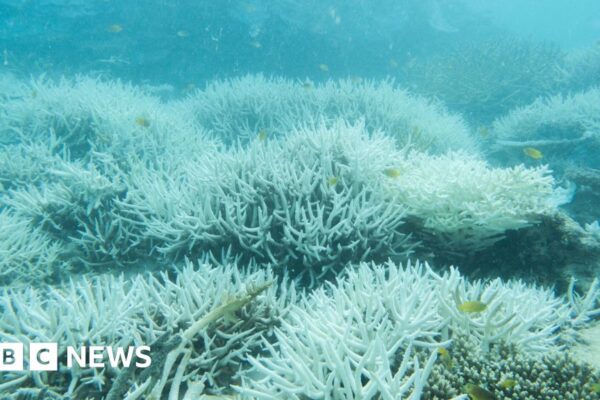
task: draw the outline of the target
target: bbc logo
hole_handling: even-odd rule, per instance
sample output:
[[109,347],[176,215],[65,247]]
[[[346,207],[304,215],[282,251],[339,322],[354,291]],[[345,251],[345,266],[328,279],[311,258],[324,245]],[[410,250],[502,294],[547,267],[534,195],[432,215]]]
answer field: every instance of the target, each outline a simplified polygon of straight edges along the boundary
[[[58,349],[57,343],[29,343],[29,364],[28,369],[32,371],[57,371]],[[24,347],[23,343],[0,343],[0,371],[22,371],[24,368]]]

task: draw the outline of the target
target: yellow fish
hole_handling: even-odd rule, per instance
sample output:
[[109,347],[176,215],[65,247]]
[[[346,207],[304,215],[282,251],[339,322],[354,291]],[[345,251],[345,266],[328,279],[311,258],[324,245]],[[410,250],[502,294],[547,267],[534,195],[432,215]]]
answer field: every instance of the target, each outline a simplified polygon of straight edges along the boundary
[[265,129],[261,129],[258,133],[258,139],[261,141],[265,141],[267,139],[268,135],[267,131]]
[[184,30],[180,30],[176,32],[176,34],[178,37],[185,38],[190,36],[190,33],[188,31]]
[[600,383],[593,383],[590,388],[591,392],[596,393],[600,393]]
[[391,178],[398,178],[401,174],[400,170],[396,168],[388,168],[383,171],[385,175]]
[[196,85],[193,83],[187,83],[182,90],[183,93],[188,93],[192,92],[196,90]]
[[254,40],[249,43],[251,47],[257,48],[257,49],[262,47],[262,44],[258,41]]
[[504,389],[510,389],[514,388],[517,384],[517,381],[513,379],[503,379],[498,385]]
[[486,139],[489,137],[489,130],[488,128],[484,126],[480,126],[478,130],[479,135],[483,138]]
[[532,147],[528,147],[523,149],[524,154],[533,159],[538,160],[542,158],[543,158],[543,153],[539,150],[535,148]]
[[122,31],[123,29],[123,27],[119,24],[111,24],[107,29],[108,32],[113,33],[118,33]]
[[389,66],[392,68],[397,68],[399,65],[399,63],[393,58],[392,57],[389,61]]
[[329,186],[335,186],[338,182],[339,178],[335,176],[331,176],[333,177],[328,178],[327,182]]
[[475,313],[482,312],[486,310],[487,306],[486,304],[480,301],[466,301],[458,305],[458,309],[463,312],[466,313]]
[[440,355],[440,359],[442,362],[446,367],[446,368],[451,369],[453,368],[453,364],[452,359],[449,352],[446,348],[442,347],[441,347],[439,348],[438,349],[438,354]]
[[144,117],[143,116],[139,116],[135,118],[135,123],[140,126],[146,128],[148,128],[150,125],[150,121]]
[[493,393],[481,387],[474,384],[469,383],[465,385],[464,389],[469,396],[474,400],[495,400],[495,397]]
[[323,72],[329,72],[329,68],[327,64],[319,64],[319,69]]

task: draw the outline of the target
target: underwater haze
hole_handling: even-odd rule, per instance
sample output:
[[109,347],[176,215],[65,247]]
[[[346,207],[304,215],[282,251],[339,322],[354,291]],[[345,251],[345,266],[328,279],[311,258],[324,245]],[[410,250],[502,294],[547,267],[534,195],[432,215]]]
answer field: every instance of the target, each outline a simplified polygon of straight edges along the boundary
[[[138,82],[164,83],[179,86],[248,73],[275,74],[293,78],[309,76],[319,79],[357,74],[373,77],[402,76],[401,66],[415,57],[421,57],[452,45],[481,41],[511,35],[540,43],[554,42],[565,50],[594,46],[600,36],[600,4],[592,0],[580,0],[572,4],[565,0],[555,0],[541,4],[536,0],[499,2],[469,0],[451,1],[438,0],[316,1],[146,1],[142,2],[88,1],[24,1],[3,1],[0,5],[0,37],[6,69],[18,73],[84,73],[117,77]],[[329,74],[323,75],[318,67],[322,63],[330,66]]]
[[0,0],[0,400],[132,399],[381,400],[600,399],[600,2],[592,0],[224,0],[220,1]]

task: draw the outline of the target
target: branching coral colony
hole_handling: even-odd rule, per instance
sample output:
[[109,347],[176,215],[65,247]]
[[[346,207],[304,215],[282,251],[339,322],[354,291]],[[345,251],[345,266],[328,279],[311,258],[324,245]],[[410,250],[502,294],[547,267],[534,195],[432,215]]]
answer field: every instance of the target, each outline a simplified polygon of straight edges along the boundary
[[[572,344],[574,332],[598,316],[599,289],[595,282],[583,297],[571,286],[565,300],[550,291],[516,282],[468,282],[453,268],[441,274],[422,263],[399,264],[415,254],[484,252],[508,231],[525,228],[556,212],[560,196],[547,167],[493,168],[483,160],[462,119],[429,102],[384,83],[340,81],[317,86],[251,76],[238,80],[216,83],[182,101],[166,104],[139,89],[116,82],[100,82],[83,77],[56,83],[38,80],[30,84],[0,80],[8,89],[0,104],[0,283],[0,336],[3,341],[60,343],[58,372],[1,372],[0,390],[14,398],[195,398],[204,393],[263,399],[413,399],[464,394],[463,384],[483,385],[490,391],[505,395],[486,381],[466,383],[474,362],[492,372],[504,347],[518,353],[525,365]],[[65,347],[92,344],[109,346],[152,345],[153,367],[144,371],[125,368],[66,368]],[[576,375],[583,388],[597,378],[592,372]],[[298,296],[287,276],[306,286]],[[449,380],[442,367],[461,377]],[[473,357],[463,355],[466,345]],[[200,260],[195,267],[188,259]]]
[[[39,289],[5,289],[0,297],[2,341],[58,341],[61,345],[59,372],[3,372],[2,387],[19,399],[29,395],[66,395],[79,398],[180,398],[180,394],[190,397],[204,391],[215,393],[238,393],[244,398],[269,399],[287,398],[292,399],[319,398],[344,399],[379,398],[394,399],[419,398],[430,385],[429,374],[439,364],[445,365],[453,351],[455,338],[469,341],[472,358],[477,354],[481,363],[496,358],[496,351],[508,345],[519,351],[521,358],[534,360],[561,349],[572,340],[574,331],[598,313],[599,287],[595,284],[584,297],[572,295],[568,301],[554,296],[551,291],[513,282],[468,283],[455,269],[440,275],[425,264],[362,264],[350,267],[335,283],[296,298],[296,291],[286,283],[276,284],[270,271],[254,270],[241,274],[235,265],[217,268],[188,264],[173,276],[139,276],[129,279],[104,276],[74,280],[66,287]],[[67,369],[64,364],[64,346],[91,343],[113,346],[151,344],[153,363],[151,369]],[[488,308],[474,314],[462,312],[459,304],[467,300],[483,302]],[[462,365],[450,367],[463,374]],[[582,385],[595,378],[591,372]]]

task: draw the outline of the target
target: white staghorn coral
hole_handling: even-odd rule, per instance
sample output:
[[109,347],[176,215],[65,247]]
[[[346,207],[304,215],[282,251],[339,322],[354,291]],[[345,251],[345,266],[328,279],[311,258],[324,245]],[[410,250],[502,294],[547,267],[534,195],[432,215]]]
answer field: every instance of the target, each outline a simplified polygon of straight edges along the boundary
[[[445,322],[437,313],[433,280],[423,278],[423,267],[418,264],[404,269],[390,263],[384,267],[363,265],[351,270],[327,291],[322,289],[315,291],[299,305],[292,308],[280,329],[276,330],[277,341],[275,345],[266,344],[270,355],[250,359],[255,369],[238,389],[242,395],[258,399],[287,398],[291,399],[316,398],[345,399],[418,399],[436,357],[438,331]],[[414,354],[415,348],[427,349],[430,354],[424,366]]]
[[463,251],[473,252],[489,246],[501,238],[507,230],[522,228],[537,222],[542,215],[547,215],[556,210],[556,196],[553,186],[553,179],[547,167],[527,168],[522,165],[510,168],[491,168],[485,161],[461,152],[435,156],[412,152],[404,159],[398,160],[396,166],[400,176],[387,181],[392,196],[406,207],[407,218],[415,218],[422,227],[417,235],[438,250]]
[[278,139],[255,140],[246,147],[208,153],[185,162],[176,158],[176,148],[167,148],[162,163],[133,158],[119,162],[111,154],[91,152],[88,162],[71,162],[40,152],[37,170],[48,164],[38,185],[12,190],[2,201],[73,250],[75,262],[88,270],[100,267],[132,265],[156,255],[168,263],[183,257],[211,257],[222,262],[225,254],[284,267],[295,276],[306,274],[312,281],[325,274],[341,270],[347,262],[382,260],[395,256],[407,256],[413,251],[416,237],[437,250],[460,252],[480,250],[502,237],[505,231],[530,225],[555,208],[553,181],[544,168],[528,169],[521,166],[510,169],[490,168],[478,158],[460,152],[437,156],[397,149],[393,139],[379,132],[368,133],[362,123],[351,125],[339,120],[328,127],[304,128]]
[[[517,281],[504,283],[499,280],[469,283],[454,269],[441,275],[437,274],[426,264],[415,263],[404,266],[389,262],[384,266],[364,263],[347,271],[335,286],[315,291],[298,305],[293,307],[276,333],[276,344],[265,343],[269,354],[249,358],[255,369],[244,376],[243,385],[236,389],[245,397],[270,400],[278,398],[301,399],[306,398],[355,399],[418,399],[440,347],[450,347],[453,337],[467,337],[478,345],[473,351],[488,352],[493,343],[508,343],[529,355],[541,355],[561,348],[562,341],[570,338],[572,328],[579,319],[577,315],[590,314],[600,298],[598,288],[592,288],[576,308],[546,289],[531,287]],[[460,311],[458,305],[467,300],[480,300],[488,307],[479,313],[469,314]]]
[[0,209],[0,285],[11,283],[20,283],[28,281],[34,276],[36,280],[41,282],[53,279],[64,274],[69,270],[68,265],[63,258],[64,249],[60,243],[53,242],[48,234],[37,228],[31,226],[28,220],[7,209]]
[[[600,140],[600,89],[594,88],[571,95],[559,95],[543,98],[539,98],[529,105],[517,108],[494,121],[492,130],[496,138],[496,144],[499,150],[509,154],[517,149],[533,146],[543,150],[546,156],[553,154],[564,154],[569,151],[573,151],[575,147],[580,144],[599,146]],[[597,165],[592,156],[590,160],[586,160],[586,164],[592,163]]]
[[[187,256],[222,261],[226,258],[267,262],[298,275],[307,275],[311,280],[342,269],[346,263],[408,256],[419,239],[429,246],[429,250],[461,253],[484,249],[508,231],[529,225],[554,209],[552,179],[544,168],[493,169],[470,152],[452,152],[435,156],[413,150],[426,142],[441,144],[435,151],[458,147],[447,139],[439,124],[456,129],[429,104],[396,89],[389,83],[330,82],[309,90],[286,81],[249,77],[221,85],[176,104],[165,104],[138,89],[118,82],[104,83],[86,78],[50,83],[40,80],[29,85],[37,91],[33,98],[18,97],[0,106],[12,116],[1,123],[4,133],[11,133],[19,141],[5,148],[0,159],[0,178],[7,186],[0,203],[38,227],[67,250],[68,262],[84,270],[136,265],[140,263],[167,264]],[[243,108],[244,101],[233,97],[235,85],[252,85],[248,94],[266,85],[284,97],[299,89],[304,95],[295,100],[309,102],[295,111],[317,108],[320,117],[290,116],[294,121],[267,121],[282,130],[282,134],[256,138],[241,146],[225,149],[206,139],[205,131],[190,117],[194,102],[213,89]],[[229,127],[226,117],[236,107],[219,105],[225,114],[213,114]],[[269,113],[259,99],[251,103],[252,113]],[[421,124],[432,128],[418,133]],[[17,170],[11,160],[17,160],[22,169]],[[399,141],[394,132],[403,132]],[[339,115],[355,122],[340,120]]]
[[[224,381],[232,379],[228,369],[237,369],[247,352],[256,352],[261,343],[261,335],[268,337],[278,318],[286,312],[288,302],[294,300],[293,287],[290,292],[285,284],[278,290],[272,283],[274,278],[269,270],[256,270],[240,273],[236,266],[213,268],[206,265],[198,268],[189,263],[171,279],[167,274],[159,276],[137,276],[131,279],[109,276],[73,280],[65,287],[37,289],[3,289],[0,295],[0,338],[4,341],[25,343],[36,342],[59,342],[59,371],[54,373],[22,372],[2,372],[3,391],[9,389],[14,393],[25,392],[30,388],[44,389],[79,398],[103,396],[112,389],[119,371],[94,369],[66,368],[66,346],[78,348],[88,344],[121,347],[156,344],[153,348],[154,361],[159,365],[160,340],[165,334],[175,337],[181,332],[190,332],[185,342],[195,344],[185,365],[187,377],[192,371],[201,372],[205,381],[218,391]],[[221,302],[225,305],[238,296],[262,285],[260,297],[242,310],[237,311],[248,302],[228,311],[231,318],[235,312],[237,320],[217,320],[215,315],[201,331],[189,331],[196,322],[218,310]],[[125,391],[135,383],[133,375],[126,383]]]
[[[437,281],[438,311],[441,316],[449,320],[449,325],[445,329],[453,335],[464,335],[476,341],[483,352],[487,352],[493,343],[504,342],[512,344],[529,353],[543,354],[553,349],[559,348],[560,329],[570,328],[571,318],[571,309],[566,301],[557,297],[549,290],[529,286],[519,281],[502,282],[499,278],[486,283],[481,281],[467,282],[456,269],[452,269],[440,276],[430,271],[431,276]],[[482,302],[486,309],[482,312],[469,313],[463,312],[458,307],[464,303],[473,301]]]
[[28,83],[22,94],[0,105],[0,115],[5,114],[0,123],[3,140],[15,143],[43,143],[52,151],[66,151],[72,159],[88,159],[90,152],[102,152],[111,154],[124,167],[128,158],[136,155],[144,158],[146,162],[157,162],[163,156],[163,147],[176,148],[181,156],[217,149],[212,141],[207,140],[201,128],[193,124],[189,116],[177,114],[177,110],[137,87],[116,81],[103,81],[82,76],[73,79],[63,79],[57,82],[41,78]]
[[351,80],[328,81],[323,84],[294,82],[280,78],[266,78],[261,75],[250,76],[209,84],[205,90],[199,91],[179,104],[184,114],[192,115],[200,126],[204,126],[218,138],[226,143],[249,142],[262,131],[271,136],[284,136],[297,128],[307,125],[313,127],[323,123],[328,126],[339,118],[353,124],[363,119],[368,132],[381,131],[396,140],[401,147],[410,142],[422,150],[426,149],[436,153],[461,149],[471,152],[477,152],[477,144],[460,116],[447,112],[441,104],[413,95],[397,87],[390,81],[377,82]]
[[[64,287],[37,289],[4,289],[0,294],[0,339],[10,342],[58,342],[61,366],[65,361],[65,346],[79,346],[90,343],[111,346],[152,345],[153,369],[139,371],[63,368],[53,373],[25,372],[2,372],[2,389],[23,394],[43,390],[63,396],[120,398],[146,395],[176,400],[180,393],[191,396],[204,390],[214,393],[230,393],[232,384],[244,398],[265,399],[289,398],[374,399],[419,399],[435,362],[439,347],[450,348],[454,337],[467,338],[478,346],[473,352],[489,352],[492,344],[507,343],[528,356],[546,354],[568,343],[573,329],[585,326],[587,319],[598,312],[599,288],[595,285],[584,297],[571,296],[569,301],[555,296],[550,290],[527,286],[519,282],[468,282],[454,269],[439,275],[427,265],[418,262],[404,266],[389,262],[383,265],[365,263],[350,268],[336,282],[297,299],[293,288],[284,282],[278,289],[271,271],[251,269],[241,274],[236,266],[214,268],[207,265],[196,268],[189,263],[173,275],[124,277],[104,276],[74,280]],[[478,313],[464,313],[457,307],[466,300],[483,301],[487,308]]]
[[218,154],[201,162],[188,165],[175,180],[164,174],[153,176],[142,169],[140,178],[134,178],[125,198],[115,202],[125,217],[143,222],[142,235],[155,244],[155,251],[168,258],[193,253],[210,252],[217,256],[231,247],[234,254],[239,254],[285,268],[295,275],[307,274],[311,280],[325,273],[341,269],[350,260],[370,259],[382,255],[409,254],[414,244],[401,230],[404,214],[403,204],[386,200],[379,180],[385,165],[400,153],[395,150],[391,140],[380,135],[368,137],[361,124],[353,127],[339,122],[333,128],[301,131],[284,139],[264,142],[257,140],[246,148]]

